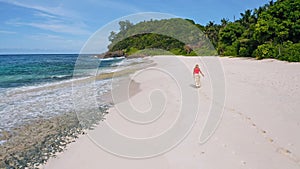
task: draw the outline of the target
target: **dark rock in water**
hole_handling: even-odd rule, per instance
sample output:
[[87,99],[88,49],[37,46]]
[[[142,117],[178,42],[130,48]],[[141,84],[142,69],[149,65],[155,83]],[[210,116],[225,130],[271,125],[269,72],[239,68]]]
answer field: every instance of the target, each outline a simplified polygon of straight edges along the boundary
[[111,52],[109,51],[107,52],[102,54],[96,55],[97,57],[102,59],[102,58],[106,59],[104,58],[114,58],[119,57],[134,58],[140,58],[149,56],[151,55],[139,54],[135,54],[129,55],[123,51],[121,50],[117,50],[119,51],[115,51]]
[[99,58],[104,58],[119,57],[127,57],[124,51],[120,50],[117,51],[110,52],[106,52],[106,53],[99,55],[96,56]]

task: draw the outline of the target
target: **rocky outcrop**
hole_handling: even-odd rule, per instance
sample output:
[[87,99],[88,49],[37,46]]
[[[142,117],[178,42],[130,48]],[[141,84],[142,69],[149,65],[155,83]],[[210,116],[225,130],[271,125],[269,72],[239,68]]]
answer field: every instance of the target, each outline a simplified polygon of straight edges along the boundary
[[104,58],[119,57],[125,57],[123,56],[127,57],[127,56],[124,51],[120,50],[111,52],[109,51],[103,54],[99,55],[96,56],[99,58]]

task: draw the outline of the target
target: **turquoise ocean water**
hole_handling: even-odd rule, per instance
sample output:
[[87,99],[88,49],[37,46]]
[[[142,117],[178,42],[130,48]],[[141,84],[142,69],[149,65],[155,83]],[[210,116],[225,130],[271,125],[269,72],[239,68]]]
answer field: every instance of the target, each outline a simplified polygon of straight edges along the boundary
[[[58,114],[75,111],[72,100],[73,96],[79,97],[80,92],[77,93],[73,91],[79,91],[84,88],[89,87],[85,84],[73,83],[81,79],[88,78],[87,74],[77,75],[74,79],[73,73],[76,62],[78,58],[78,54],[25,54],[23,55],[0,55],[0,132],[29,122],[33,119],[44,118],[50,118]],[[130,59],[123,58],[113,59],[99,59],[94,56],[88,56],[84,57],[89,61],[98,64],[98,74],[118,71],[132,67],[133,65],[144,62],[142,58]],[[96,88],[90,91],[92,93],[84,93],[86,98],[87,96],[91,96],[91,104],[93,104],[94,97],[96,93],[97,101],[101,106],[101,103],[105,104],[102,95],[111,90],[111,79],[97,80],[95,83]],[[90,107],[88,99],[87,104],[83,104],[77,109],[84,111]],[[90,69],[88,66],[82,69]]]

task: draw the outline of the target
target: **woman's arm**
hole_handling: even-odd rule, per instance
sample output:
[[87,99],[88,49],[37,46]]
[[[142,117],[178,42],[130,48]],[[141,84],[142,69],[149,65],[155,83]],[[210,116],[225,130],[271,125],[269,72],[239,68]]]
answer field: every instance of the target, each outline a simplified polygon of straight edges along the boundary
[[200,74],[204,77],[204,75],[201,70],[202,69],[198,69],[200,70]]

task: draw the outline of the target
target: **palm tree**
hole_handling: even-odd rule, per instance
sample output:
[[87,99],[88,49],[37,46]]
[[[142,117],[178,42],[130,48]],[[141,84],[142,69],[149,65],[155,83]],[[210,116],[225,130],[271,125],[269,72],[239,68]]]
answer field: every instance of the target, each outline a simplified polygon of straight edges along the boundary
[[215,23],[211,21],[205,26],[205,29],[204,33],[207,38],[211,41],[215,48],[216,46],[217,48],[218,36],[220,28],[220,26],[216,24],[213,24]]
[[241,19],[239,20],[242,25],[247,28],[249,28],[250,23],[251,25],[252,19],[252,14],[251,16],[252,10],[246,10],[245,13],[240,13],[241,17]]
[[221,26],[224,27],[228,24],[229,20],[230,19],[225,18],[227,19],[224,18],[222,19],[221,20]]

